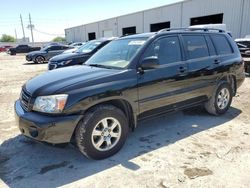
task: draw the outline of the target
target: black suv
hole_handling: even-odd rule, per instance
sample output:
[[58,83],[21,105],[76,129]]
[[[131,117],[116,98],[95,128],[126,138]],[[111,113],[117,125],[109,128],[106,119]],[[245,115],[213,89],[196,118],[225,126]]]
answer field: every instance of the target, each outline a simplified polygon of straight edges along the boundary
[[20,98],[15,104],[15,110],[20,130],[23,134],[36,140],[56,144],[61,143],[74,142],[82,153],[88,157],[95,159],[102,159],[110,156],[118,152],[125,142],[129,129],[133,130],[137,125],[137,121],[145,118],[199,105],[204,105],[206,110],[211,114],[216,115],[224,114],[231,105],[232,98],[236,93],[237,89],[243,82],[245,78],[244,71],[244,64],[236,44],[228,34],[221,30],[217,32],[204,29],[184,29],[182,30],[163,30],[156,33],[146,33],[124,37],[113,41],[100,50],[83,65],[49,71],[30,80],[23,86]]
[[70,66],[75,65],[80,65],[87,61],[88,59],[100,49],[110,42],[112,39],[113,38],[109,39],[99,39],[90,41],[85,44],[75,51],[76,52],[61,54],[56,56],[50,59],[48,66],[48,70]]

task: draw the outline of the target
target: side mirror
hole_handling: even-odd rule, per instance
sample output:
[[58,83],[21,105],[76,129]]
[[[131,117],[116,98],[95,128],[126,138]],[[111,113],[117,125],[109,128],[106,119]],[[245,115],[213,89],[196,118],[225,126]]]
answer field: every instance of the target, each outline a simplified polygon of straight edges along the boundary
[[144,58],[141,63],[141,68],[145,70],[149,69],[153,69],[158,67],[159,65],[159,61],[157,57],[156,56],[152,56],[150,57]]

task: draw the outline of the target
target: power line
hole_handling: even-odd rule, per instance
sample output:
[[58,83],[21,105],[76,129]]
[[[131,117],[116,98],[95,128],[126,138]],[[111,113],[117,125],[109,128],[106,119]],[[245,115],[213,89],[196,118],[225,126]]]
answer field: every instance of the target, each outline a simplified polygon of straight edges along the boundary
[[45,35],[54,36],[63,36],[66,34],[54,34],[41,31],[38,30],[34,28],[32,29],[37,32]]

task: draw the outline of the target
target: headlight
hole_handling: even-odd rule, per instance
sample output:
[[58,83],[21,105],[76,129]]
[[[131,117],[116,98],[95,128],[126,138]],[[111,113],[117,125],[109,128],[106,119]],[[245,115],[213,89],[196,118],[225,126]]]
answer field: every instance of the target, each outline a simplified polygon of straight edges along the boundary
[[41,96],[37,97],[34,104],[33,109],[35,111],[43,112],[48,113],[61,113],[63,110],[67,101],[68,95],[66,94],[61,94],[59,95]]
[[63,61],[57,64],[62,66],[65,65],[66,65],[72,62],[72,60],[66,60],[68,61]]

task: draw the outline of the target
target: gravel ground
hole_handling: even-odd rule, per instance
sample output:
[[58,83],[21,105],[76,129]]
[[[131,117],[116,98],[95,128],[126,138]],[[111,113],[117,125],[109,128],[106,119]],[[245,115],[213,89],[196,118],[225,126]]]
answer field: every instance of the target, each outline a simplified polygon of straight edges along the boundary
[[249,126],[250,114],[249,102],[250,78],[246,79],[233,101],[232,106],[225,115],[218,117],[210,116],[201,108],[194,108],[139,123],[139,127],[130,134],[124,147],[118,154],[105,160],[97,161],[87,159],[78,152],[73,146],[69,145],[64,148],[60,148],[35,142],[20,135],[14,119],[14,102],[19,96],[22,84],[32,77],[47,70],[47,64],[38,65],[26,63],[24,55],[11,56],[1,53],[0,58],[0,175],[0,187],[64,187],[136,187],[209,187],[250,187],[250,130]]

